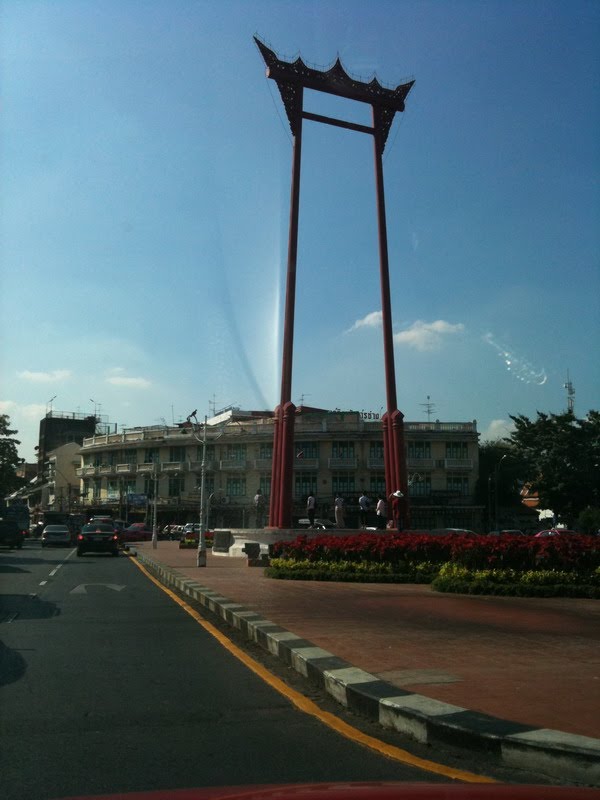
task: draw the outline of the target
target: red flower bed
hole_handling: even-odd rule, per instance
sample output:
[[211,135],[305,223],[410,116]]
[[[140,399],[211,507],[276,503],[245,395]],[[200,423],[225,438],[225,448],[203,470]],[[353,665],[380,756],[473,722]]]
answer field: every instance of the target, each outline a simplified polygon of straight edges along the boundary
[[600,539],[587,536],[556,536],[539,538],[516,536],[503,536],[499,537],[451,535],[437,536],[406,532],[398,534],[380,534],[360,533],[356,535],[339,537],[323,534],[310,539],[303,534],[291,542],[279,542],[274,545],[272,555],[277,558],[315,561],[353,561],[384,562],[393,564],[429,562],[439,564],[451,561],[476,569],[500,568],[521,570],[540,569],[565,569],[583,571],[593,570],[600,565]]

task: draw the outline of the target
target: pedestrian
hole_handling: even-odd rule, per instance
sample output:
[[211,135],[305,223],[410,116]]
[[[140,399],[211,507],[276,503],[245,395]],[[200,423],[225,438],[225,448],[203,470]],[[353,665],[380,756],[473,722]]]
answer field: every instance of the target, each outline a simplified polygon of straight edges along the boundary
[[402,531],[404,527],[405,505],[406,501],[403,493],[399,489],[391,494],[392,512],[395,527],[398,531]]
[[345,528],[344,511],[344,507],[345,503],[344,500],[339,493],[335,496],[334,504],[335,514],[336,528]]
[[378,530],[385,530],[387,523],[387,503],[385,499],[379,494],[376,509],[376,513],[377,521],[376,526]]
[[261,489],[259,488],[256,493],[254,499],[254,504],[256,512],[256,528],[264,528],[265,520],[265,515],[266,501]]
[[315,525],[316,501],[315,497],[311,492],[307,498],[307,502],[306,506],[307,514],[309,521],[309,527],[314,529]]
[[364,491],[359,498],[359,511],[360,529],[366,529],[368,520],[368,514],[370,507],[370,499]]

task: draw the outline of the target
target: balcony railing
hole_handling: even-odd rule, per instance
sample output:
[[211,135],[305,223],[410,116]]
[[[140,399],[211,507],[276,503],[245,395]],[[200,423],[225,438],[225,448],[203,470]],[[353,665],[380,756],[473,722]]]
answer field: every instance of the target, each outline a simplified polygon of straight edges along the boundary
[[155,472],[158,466],[159,465],[152,462],[150,463],[143,463],[137,465],[137,472],[146,474]]
[[316,470],[319,468],[319,458],[295,458],[293,464],[293,470],[305,470],[307,469]]
[[159,465],[162,472],[169,473],[181,472],[186,471],[187,467],[187,462],[177,461],[172,462],[163,462]]
[[368,457],[367,462],[367,467],[370,469],[384,469],[384,460],[383,456],[380,457]]
[[[193,472],[200,473],[202,466],[202,460],[189,461],[189,470]],[[216,467],[215,461],[207,459],[205,462],[205,471],[214,471]]]
[[445,458],[445,469],[459,469],[464,470],[473,468],[473,459]]
[[435,462],[433,458],[429,458],[409,457],[407,460],[407,465],[409,468],[420,469],[430,469],[434,468]]
[[259,470],[272,470],[272,458],[263,458],[261,459],[255,459],[254,464],[254,469]]
[[247,460],[229,459],[225,459],[220,461],[220,469],[223,470],[244,471],[247,467]]
[[347,458],[343,458],[336,457],[328,459],[328,465],[330,469],[356,469],[358,464],[358,459],[355,457]]
[[114,470],[118,473],[122,473],[129,474],[136,472],[137,468],[137,464],[127,463],[125,464],[117,464]]

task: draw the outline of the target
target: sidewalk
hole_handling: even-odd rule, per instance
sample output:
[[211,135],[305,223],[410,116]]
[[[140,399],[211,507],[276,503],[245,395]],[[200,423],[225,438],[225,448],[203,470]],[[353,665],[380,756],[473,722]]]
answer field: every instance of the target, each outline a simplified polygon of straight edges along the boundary
[[[469,709],[489,724],[481,715],[497,718],[500,735],[503,721],[512,720],[524,734],[538,729],[563,732],[574,747],[581,736],[600,740],[600,602],[586,599],[472,597],[434,593],[425,585],[333,583],[271,580],[263,576],[263,568],[249,568],[245,559],[208,555],[207,568],[196,568],[196,550],[179,550],[177,542],[159,542],[156,551],[149,542],[133,545],[141,561],[149,559],[240,605],[269,621],[311,644],[369,674],[388,686],[397,688],[396,695],[440,701],[432,706],[438,715]],[[600,743],[578,742],[593,749],[600,764]]]

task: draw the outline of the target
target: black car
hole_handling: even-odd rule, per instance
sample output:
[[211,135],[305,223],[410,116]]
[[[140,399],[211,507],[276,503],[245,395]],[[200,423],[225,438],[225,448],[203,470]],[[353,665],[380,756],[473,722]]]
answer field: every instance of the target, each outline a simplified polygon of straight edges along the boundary
[[83,526],[77,537],[77,556],[81,556],[87,552],[110,552],[113,556],[117,556],[119,552],[119,535],[112,524],[102,523],[90,523]]
[[21,549],[23,545],[24,533],[14,519],[0,519],[0,545],[14,548]]

